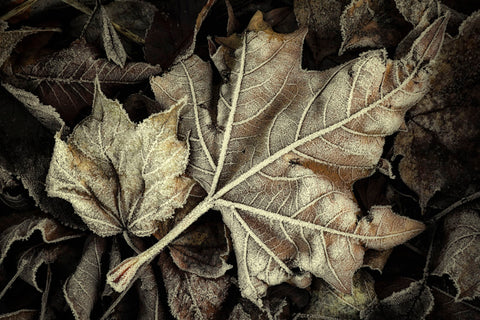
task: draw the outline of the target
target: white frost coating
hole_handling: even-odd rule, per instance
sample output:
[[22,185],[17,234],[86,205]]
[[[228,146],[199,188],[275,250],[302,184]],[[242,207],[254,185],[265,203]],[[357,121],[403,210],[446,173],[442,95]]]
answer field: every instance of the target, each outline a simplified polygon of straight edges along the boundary
[[[339,291],[351,292],[353,274],[362,264],[365,247],[392,247],[421,232],[424,225],[393,214],[390,209],[372,210],[373,222],[364,218],[357,223],[357,208],[351,188],[353,182],[371,174],[379,161],[385,136],[395,132],[403,121],[404,113],[425,91],[428,74],[422,70],[436,55],[441,45],[447,19],[440,18],[420,36],[410,54],[402,61],[387,60],[384,51],[372,51],[345,65],[322,72],[301,70],[301,49],[306,30],[299,30],[291,34],[279,35],[270,30],[258,30],[246,33],[232,57],[226,48],[220,48],[215,56],[216,64],[231,67],[229,81],[221,86],[218,106],[209,110],[194,100],[210,101],[204,89],[210,87],[209,78],[202,79],[202,73],[211,74],[210,66],[194,55],[173,68],[171,72],[152,80],[152,88],[159,103],[175,102],[183,96],[189,97],[188,104],[183,110],[179,132],[182,137],[190,137],[191,153],[188,170],[209,194],[193,211],[152,248],[121,264],[108,276],[109,282],[122,282],[122,274],[134,259],[140,264],[149,261],[183,230],[210,208],[221,209],[224,221],[231,232],[239,271],[238,276],[242,295],[259,305],[268,287],[288,280],[306,283],[308,273],[324,279]],[[296,267],[303,271],[301,277],[292,272]],[[252,19],[260,25],[258,15]]]
[[121,233],[125,230],[139,236],[148,236],[157,229],[155,221],[168,219],[173,213],[174,209],[182,206],[193,184],[191,180],[181,176],[185,169],[188,161],[188,149],[185,144],[176,139],[177,111],[183,105],[182,101],[164,113],[154,114],[137,126],[131,122],[119,102],[107,99],[100,91],[97,83],[92,114],[77,126],[65,143],[57,135],[54,151],[47,179],[47,191],[50,196],[60,197],[71,202],[76,212],[93,232],[101,236],[109,236]]

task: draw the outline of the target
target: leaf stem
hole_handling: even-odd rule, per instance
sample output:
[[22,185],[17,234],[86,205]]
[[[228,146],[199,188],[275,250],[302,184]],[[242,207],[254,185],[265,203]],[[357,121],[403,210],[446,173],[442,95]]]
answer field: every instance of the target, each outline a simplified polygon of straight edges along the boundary
[[153,260],[160,252],[206,212],[213,207],[214,202],[212,198],[207,198],[199,204],[160,240],[154,245],[145,251],[141,252],[139,255],[126,259],[110,271],[107,275],[107,283],[116,291],[121,292],[125,290],[133,280],[139,268]]
[[439,220],[457,208],[467,203],[475,200],[480,198],[480,191],[472,194],[466,197],[465,197],[458,201],[454,203],[430,219],[425,222],[429,223],[433,223]]

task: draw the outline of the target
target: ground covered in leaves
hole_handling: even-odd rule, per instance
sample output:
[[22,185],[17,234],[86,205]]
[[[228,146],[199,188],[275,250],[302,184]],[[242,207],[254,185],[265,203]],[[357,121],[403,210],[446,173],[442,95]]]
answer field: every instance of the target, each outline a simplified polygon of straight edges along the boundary
[[93,0],[7,1],[0,3],[0,319],[426,319],[480,319],[480,125],[480,6],[476,1],[396,0],[195,1]]

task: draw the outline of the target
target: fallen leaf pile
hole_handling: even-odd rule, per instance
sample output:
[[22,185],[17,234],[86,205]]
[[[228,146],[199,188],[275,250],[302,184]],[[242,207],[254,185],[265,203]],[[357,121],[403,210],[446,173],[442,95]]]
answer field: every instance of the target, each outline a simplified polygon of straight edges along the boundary
[[270,1],[110,1],[62,0],[57,3],[30,1],[0,4],[0,68],[2,105],[0,111],[0,319],[413,319],[480,319],[480,209],[477,93],[480,71],[474,58],[480,54],[480,12],[473,2],[456,5],[453,1],[365,0],[339,1],[294,0],[275,4]]

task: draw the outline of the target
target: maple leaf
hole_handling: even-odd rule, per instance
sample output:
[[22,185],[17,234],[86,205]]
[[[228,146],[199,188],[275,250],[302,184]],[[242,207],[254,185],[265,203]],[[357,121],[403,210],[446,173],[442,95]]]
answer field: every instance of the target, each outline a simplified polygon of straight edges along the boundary
[[46,182],[46,188],[49,195],[62,198],[71,202],[76,212],[93,232],[101,236],[110,236],[126,231],[139,236],[148,236],[156,230],[156,221],[168,219],[176,208],[182,206],[193,184],[192,180],[181,175],[185,169],[188,158],[188,149],[184,142],[177,141],[176,134],[177,112],[183,103],[179,103],[166,112],[153,115],[138,125],[131,122],[119,102],[107,99],[100,90],[97,81],[92,114],[77,126],[66,142],[62,141],[58,133],[55,139],[55,146]]
[[396,131],[402,123],[405,112],[426,93],[429,74],[426,67],[436,56],[441,46],[447,19],[443,17],[436,20],[415,42],[409,54],[400,60],[388,61],[383,50],[367,52],[351,62],[323,72],[306,71],[301,69],[301,54],[305,28],[290,34],[276,34],[264,23],[261,14],[257,12],[234,52],[222,45],[211,58],[222,75],[229,75],[221,88],[216,109],[211,106],[211,66],[194,55],[181,61],[167,73],[151,80],[152,88],[158,101],[163,104],[176,103],[187,95],[187,105],[182,111],[179,134],[190,142],[191,150],[188,172],[207,192],[206,198],[154,246],[135,257],[129,258],[108,273],[107,281],[116,290],[120,291],[126,288],[140,266],[149,261],[191,224],[211,208],[220,209],[225,223],[230,230],[237,259],[239,283],[243,296],[260,305],[268,287],[288,281],[304,287],[309,284],[311,274],[322,278],[341,292],[351,292],[353,274],[361,266],[365,248],[384,250],[399,244],[420,233],[424,228],[422,223],[394,214],[389,206],[373,206],[369,216],[357,219],[360,212],[351,189],[354,181],[372,174],[380,158],[385,137]]

